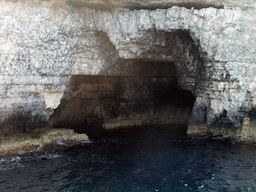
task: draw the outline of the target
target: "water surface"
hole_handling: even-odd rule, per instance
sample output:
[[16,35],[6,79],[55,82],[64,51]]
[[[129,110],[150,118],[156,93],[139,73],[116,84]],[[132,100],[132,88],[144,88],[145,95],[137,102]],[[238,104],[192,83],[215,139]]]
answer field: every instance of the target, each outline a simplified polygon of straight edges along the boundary
[[108,192],[121,191],[142,191],[140,192],[166,191],[256,191],[256,143],[236,142],[223,137],[188,138],[185,136],[172,137],[155,127],[148,131],[135,137],[126,137],[98,140],[83,143],[73,146],[68,146],[59,142],[48,152],[31,153],[3,159],[0,159],[0,191],[89,191],[97,192],[104,191]]

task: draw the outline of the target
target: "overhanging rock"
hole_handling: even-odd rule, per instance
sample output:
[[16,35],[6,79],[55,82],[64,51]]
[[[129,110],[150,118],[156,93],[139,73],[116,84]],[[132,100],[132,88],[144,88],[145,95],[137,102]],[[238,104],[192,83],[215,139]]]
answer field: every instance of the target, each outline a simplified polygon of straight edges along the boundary
[[[113,1],[109,1],[110,8],[103,10],[97,10],[97,6],[104,1],[89,1],[76,4],[72,1],[50,1],[46,2],[26,1],[0,1],[0,8],[0,60],[1,64],[0,75],[1,81],[0,90],[1,104],[0,108],[2,125],[1,134],[6,134],[17,128],[26,129],[44,125],[58,105],[70,89],[70,78],[74,75],[118,75],[114,67],[120,59],[146,59],[150,61],[163,61],[176,62],[177,68],[181,66],[179,82],[181,87],[194,93],[196,100],[190,121],[191,125],[198,124],[204,124],[207,131],[211,131],[218,127],[234,127],[240,130],[245,115],[250,114],[255,109],[256,101],[256,80],[254,76],[256,72],[255,61],[256,50],[255,25],[255,4],[248,1],[207,1],[208,5],[204,8],[196,6],[177,7],[182,5],[180,1],[150,1],[137,4],[132,1],[123,7]],[[177,47],[172,53],[164,51],[170,48],[172,41]],[[182,40],[184,34],[189,36],[190,42]],[[195,57],[194,48],[198,51],[198,57]],[[26,118],[26,122],[20,123],[20,119]],[[168,33],[174,38],[168,39]],[[163,50],[156,54],[155,50]],[[199,1],[194,1],[197,6]],[[250,117],[253,123],[253,116]]]

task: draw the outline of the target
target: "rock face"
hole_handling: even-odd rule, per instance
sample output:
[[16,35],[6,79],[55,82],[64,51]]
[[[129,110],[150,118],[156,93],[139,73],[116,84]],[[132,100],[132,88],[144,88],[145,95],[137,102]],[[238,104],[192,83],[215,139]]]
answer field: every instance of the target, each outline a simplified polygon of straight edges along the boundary
[[[104,76],[119,77],[113,81],[121,80],[122,93],[118,93],[118,98],[125,98],[126,93],[129,101],[136,96],[129,91],[132,86],[151,78],[146,82],[158,81],[173,82],[162,78],[170,78],[170,74],[156,74],[157,68],[151,67],[152,62],[164,69],[165,63],[172,63],[176,78],[175,89],[181,89],[194,95],[196,99],[189,122],[189,133],[200,133],[205,132],[224,133],[220,130],[232,130],[237,135],[241,130],[245,116],[249,116],[253,125],[256,102],[256,65],[255,61],[256,51],[256,31],[255,4],[248,0],[240,1],[208,1],[203,5],[200,0],[190,1],[181,1],[177,0],[161,1],[110,1],[38,1],[0,1],[0,61],[1,65],[0,74],[1,81],[0,90],[1,103],[0,107],[1,115],[1,135],[6,134],[19,129],[27,131],[46,124],[53,113],[61,106],[72,105],[67,102],[77,99],[82,89],[82,100],[88,102],[88,98],[99,98],[89,91],[91,84],[84,81],[78,89],[74,88],[72,82],[78,76]],[[103,119],[102,105],[95,105],[91,113],[82,111],[80,115],[96,114],[104,121],[111,119],[111,115],[107,115]],[[152,101],[150,85],[135,90],[136,95],[141,90],[140,98],[145,93],[147,102]],[[125,83],[125,77],[143,76],[142,80],[135,81],[135,83]],[[110,101],[114,103],[117,92],[113,91]],[[121,101],[110,106],[116,106],[126,102]],[[57,117],[51,122],[63,121]]]
[[29,134],[20,134],[12,135],[12,137],[8,137],[4,139],[0,139],[0,157],[4,157],[11,156],[28,152],[34,151],[43,150],[48,146],[58,143],[63,144],[63,142],[68,143],[88,142],[88,136],[84,134],[80,134],[74,133],[74,131],[70,129],[59,129],[39,128],[41,129],[36,129],[32,132]]

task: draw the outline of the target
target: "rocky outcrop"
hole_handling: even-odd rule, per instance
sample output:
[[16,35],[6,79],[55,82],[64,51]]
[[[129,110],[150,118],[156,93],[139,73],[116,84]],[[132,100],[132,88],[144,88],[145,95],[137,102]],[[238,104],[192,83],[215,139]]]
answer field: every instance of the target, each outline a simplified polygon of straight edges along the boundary
[[14,155],[27,153],[27,152],[43,150],[47,148],[49,146],[57,143],[62,144],[84,142],[88,141],[88,136],[84,134],[80,134],[74,133],[74,130],[68,129],[59,129],[39,128],[41,129],[37,129],[33,130],[30,134],[24,134],[19,133],[11,136],[11,137],[0,138],[0,157],[5,157]]
[[[1,83],[0,87],[1,107],[0,105],[2,127],[1,134],[5,134],[17,129],[28,131],[32,128],[45,125],[61,102],[69,99],[72,88],[71,80],[75,75],[122,76],[138,75],[140,70],[134,70],[131,60],[143,60],[155,62],[173,62],[177,72],[177,87],[192,92],[196,98],[191,117],[189,131],[191,133],[205,132],[220,133],[219,128],[230,129],[236,132],[242,128],[244,117],[248,115],[253,122],[256,99],[255,58],[256,52],[255,21],[255,4],[250,1],[208,1],[204,4],[199,1],[165,1],[128,1],[124,4],[120,1],[55,1],[44,2],[20,1],[0,1],[0,60],[1,66],[0,73]],[[199,130],[194,126],[205,127]]]

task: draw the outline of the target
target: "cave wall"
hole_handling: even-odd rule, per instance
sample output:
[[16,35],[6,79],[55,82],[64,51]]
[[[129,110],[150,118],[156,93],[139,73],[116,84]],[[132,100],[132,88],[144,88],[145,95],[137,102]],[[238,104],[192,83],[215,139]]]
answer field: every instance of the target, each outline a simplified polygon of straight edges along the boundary
[[[255,58],[256,54],[255,37],[255,4],[250,1],[208,1],[203,5],[198,1],[188,1],[181,5],[181,1],[142,1],[138,3],[131,1],[123,5],[118,3],[99,1],[0,1],[0,85],[2,134],[18,127],[25,129],[46,124],[49,118],[70,90],[71,77],[75,75],[97,75],[116,76],[129,74],[129,70],[125,71],[119,65],[121,59],[146,59],[150,61],[162,61],[175,62],[179,76],[179,84],[183,89],[190,90],[197,97],[190,120],[191,132],[196,132],[192,125],[201,124],[205,126],[204,130],[230,124],[236,128],[242,127],[244,117],[255,108],[256,100]],[[105,6],[107,9],[98,9]],[[159,7],[164,9],[154,9]]]

